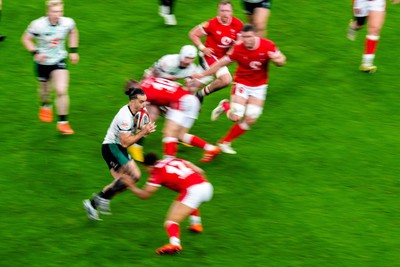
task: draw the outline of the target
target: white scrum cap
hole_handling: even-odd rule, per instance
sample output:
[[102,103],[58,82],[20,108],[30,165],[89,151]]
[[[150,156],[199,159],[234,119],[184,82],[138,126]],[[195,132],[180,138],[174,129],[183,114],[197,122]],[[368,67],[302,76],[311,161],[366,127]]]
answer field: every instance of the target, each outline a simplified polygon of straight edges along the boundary
[[195,46],[191,45],[186,45],[182,47],[180,51],[180,59],[181,61],[185,59],[184,58],[188,57],[191,58],[195,58],[197,55],[197,50]]

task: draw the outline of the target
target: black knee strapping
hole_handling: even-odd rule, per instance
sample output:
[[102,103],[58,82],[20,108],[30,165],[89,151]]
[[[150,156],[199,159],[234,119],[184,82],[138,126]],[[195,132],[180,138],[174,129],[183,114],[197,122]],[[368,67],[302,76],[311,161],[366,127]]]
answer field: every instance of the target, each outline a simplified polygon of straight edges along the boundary
[[355,17],[355,19],[357,23],[358,26],[362,26],[365,25],[367,19],[366,15],[365,17]]

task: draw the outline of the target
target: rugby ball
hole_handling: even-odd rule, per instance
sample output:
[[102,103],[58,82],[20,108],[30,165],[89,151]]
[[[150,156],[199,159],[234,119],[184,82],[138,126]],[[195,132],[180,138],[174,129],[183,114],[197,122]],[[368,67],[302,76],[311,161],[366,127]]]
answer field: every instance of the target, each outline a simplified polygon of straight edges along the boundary
[[140,131],[144,125],[150,123],[150,116],[146,109],[140,109],[134,116],[134,127],[136,131]]

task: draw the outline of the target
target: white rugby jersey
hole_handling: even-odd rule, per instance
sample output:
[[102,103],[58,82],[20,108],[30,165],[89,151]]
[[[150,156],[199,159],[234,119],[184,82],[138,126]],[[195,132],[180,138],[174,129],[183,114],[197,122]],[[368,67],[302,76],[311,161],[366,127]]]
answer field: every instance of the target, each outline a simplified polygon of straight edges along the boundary
[[185,68],[180,68],[180,55],[178,54],[170,54],[164,56],[158,60],[155,64],[155,66],[160,72],[161,77],[164,78],[169,79],[173,77],[182,78],[184,78],[200,72],[199,67],[192,63],[187,67]]
[[[174,77],[180,79],[185,78],[191,76],[196,73],[200,73],[205,72],[203,68],[193,63],[191,63],[188,67],[184,68],[180,68],[180,54],[170,54],[164,56],[157,61],[153,66],[160,72],[159,76],[166,79],[170,79]],[[204,84],[210,82],[213,78],[212,76],[208,76],[198,79]]]
[[128,104],[124,106],[123,106],[115,116],[109,127],[107,131],[107,133],[104,139],[103,144],[120,144],[120,140],[119,135],[121,133],[129,133],[133,131],[134,127],[134,115],[131,111]]
[[42,17],[31,22],[26,31],[37,40],[37,48],[39,52],[46,55],[46,60],[39,63],[45,65],[50,65],[54,64],[67,57],[67,52],[65,49],[65,41],[68,35],[75,26],[75,22],[72,18],[64,17],[59,17],[59,22],[55,25],[51,25],[48,17]]

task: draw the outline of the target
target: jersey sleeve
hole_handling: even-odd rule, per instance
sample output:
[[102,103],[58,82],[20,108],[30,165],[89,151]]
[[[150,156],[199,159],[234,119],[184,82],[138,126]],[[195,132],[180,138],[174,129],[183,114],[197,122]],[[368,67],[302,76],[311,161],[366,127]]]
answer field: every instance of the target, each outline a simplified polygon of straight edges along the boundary
[[157,170],[159,169],[154,169],[148,179],[146,183],[153,186],[160,187],[161,187],[161,177],[158,172]]
[[26,32],[32,36],[38,36],[39,34],[39,29],[38,24],[39,24],[37,20],[33,20],[35,21],[32,21],[29,25],[26,30]]
[[76,26],[76,25],[75,21],[71,18],[65,18],[66,22],[66,23],[68,26],[69,31],[72,31]]
[[277,55],[279,55],[281,53],[279,49],[272,41],[268,40],[267,44],[266,42],[265,48],[266,52],[272,52]]
[[172,69],[174,68],[173,63],[173,59],[170,55],[166,55],[159,59],[154,65],[154,66],[159,72],[161,76],[161,77],[169,79],[169,78],[173,78],[174,76],[170,74]]
[[130,118],[129,117],[120,115],[117,119],[117,126],[121,133],[128,133],[132,132],[133,126],[133,120]]
[[210,26],[210,22],[209,21],[206,21],[202,22],[199,26],[201,29],[203,34],[208,35],[210,31],[209,30]]

